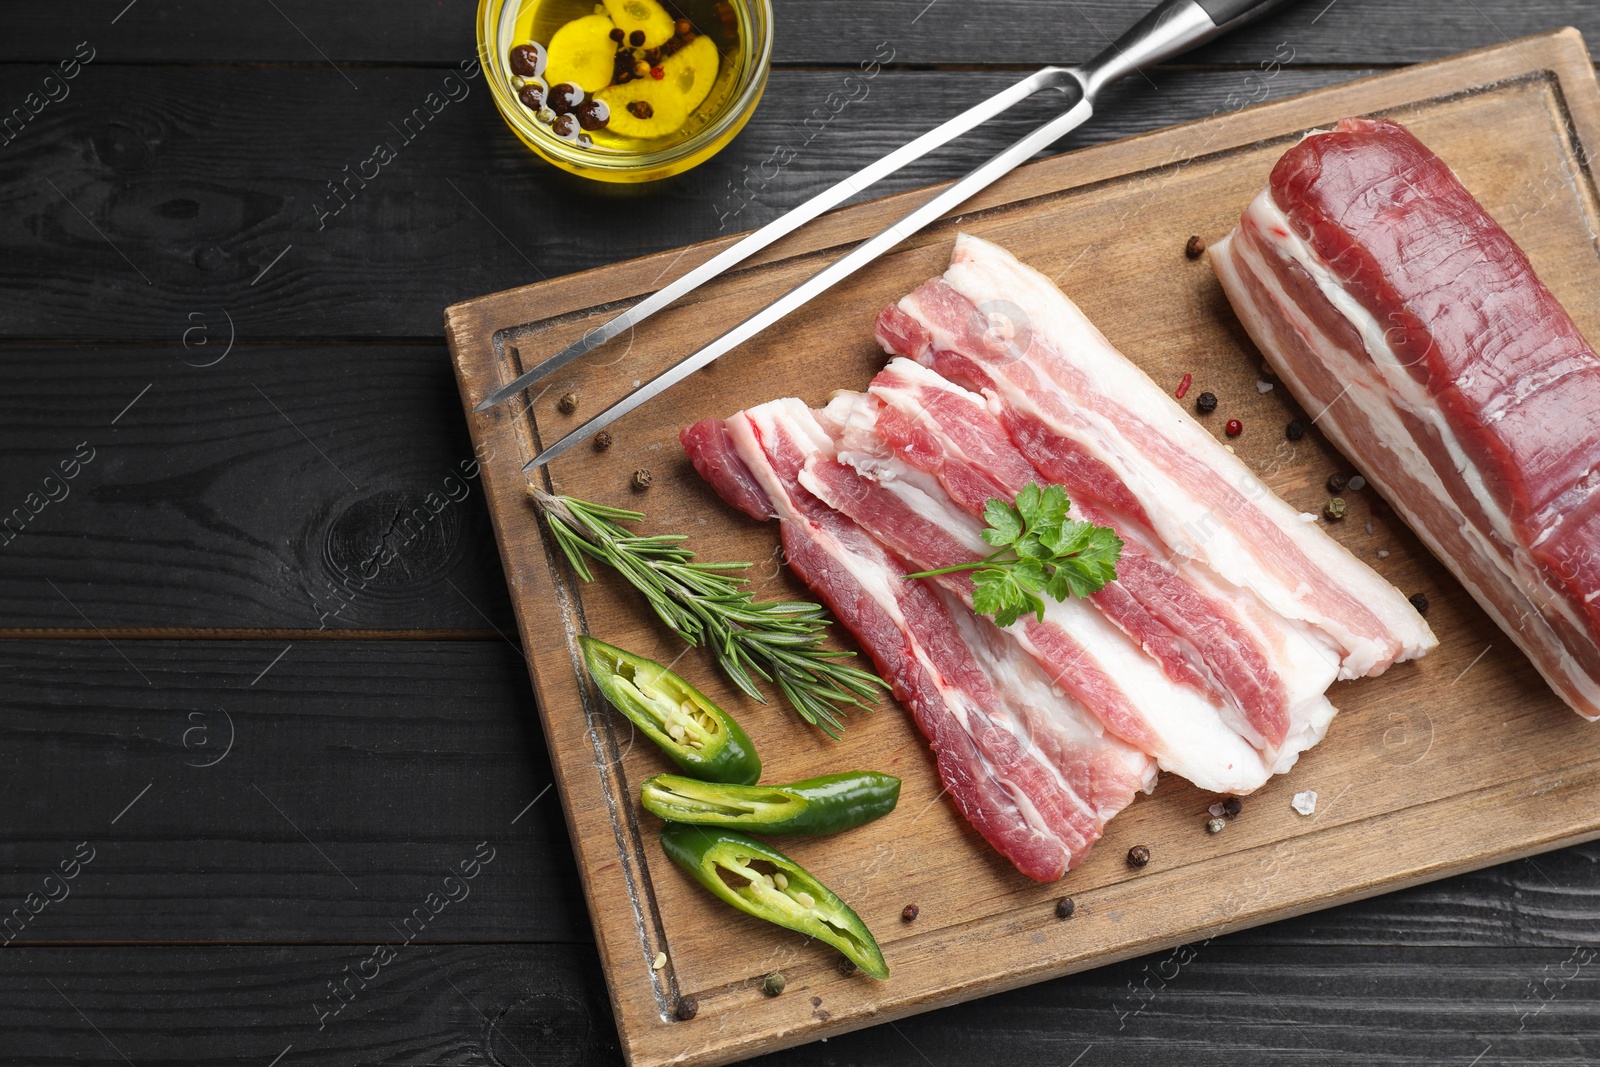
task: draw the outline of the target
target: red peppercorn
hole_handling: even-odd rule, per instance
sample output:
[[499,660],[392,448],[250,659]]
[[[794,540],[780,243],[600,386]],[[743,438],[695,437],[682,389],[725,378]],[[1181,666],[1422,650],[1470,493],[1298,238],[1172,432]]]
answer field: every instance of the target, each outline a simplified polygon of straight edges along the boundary
[[1242,423],[1237,419],[1230,419],[1226,424],[1225,431],[1229,437],[1238,437],[1242,432]]
[[662,80],[664,77],[664,68],[658,65],[650,68],[650,76],[656,80]]
[[1192,383],[1192,375],[1185,372],[1174,394],[1176,398],[1181,399],[1185,397]]

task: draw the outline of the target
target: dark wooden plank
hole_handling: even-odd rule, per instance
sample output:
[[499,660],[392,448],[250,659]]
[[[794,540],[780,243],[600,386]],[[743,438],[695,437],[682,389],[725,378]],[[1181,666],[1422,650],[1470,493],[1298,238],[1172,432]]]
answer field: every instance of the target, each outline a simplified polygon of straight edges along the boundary
[[168,345],[13,346],[0,368],[0,523],[0,627],[276,627],[306,630],[407,628],[511,633],[509,604],[444,348],[436,345],[284,348],[236,344],[230,352],[226,306],[205,303]]
[[[1293,956],[1221,939],[1002,994],[748,1061],[763,1067],[872,1064],[876,1067],[919,1067],[998,1062],[1025,1067],[1118,1064],[1128,1067],[1282,1067],[1389,1064],[1592,1064],[1600,1050],[1593,949],[1302,949]],[[366,963],[373,950],[365,946],[96,948],[13,947],[0,956],[0,1064],[41,1067],[84,1063],[294,1065],[306,1064],[608,1067],[621,1062],[592,948],[562,945],[403,947],[382,969]],[[353,996],[332,1016],[328,984],[364,967],[370,982],[349,981]],[[783,996],[806,996],[793,986]]]
[[[855,91],[865,95],[825,121],[808,117],[843,81],[840,72],[779,72],[749,129],[722,155],[672,184],[631,199],[557,180],[505,130],[479,79],[406,144],[391,126],[445,83],[441,70],[370,69],[355,93],[331,70],[260,68],[161,69],[109,65],[82,76],[68,101],[43,111],[5,151],[0,210],[0,337],[143,338],[172,345],[202,315],[228,309],[241,342],[291,337],[437,337],[443,307],[465,298],[757,225],[1014,78],[1014,73],[883,72]],[[1099,118],[1064,142],[1072,148],[1348,79],[1352,71],[1173,72],[1120,87]],[[910,188],[965,172],[1060,103],[1053,94],[1017,108],[1017,114],[883,184],[882,192]],[[329,186],[386,140],[398,148],[397,158],[339,211]],[[0,67],[0,100],[27,92],[39,75],[32,67]],[[796,153],[786,168],[774,165],[784,145]]]
[[[374,63],[453,63],[475,50],[476,3],[454,0],[404,9],[372,0],[332,5],[310,0],[283,0],[271,5],[239,0],[128,4],[128,0],[93,0],[75,5],[20,5],[0,46],[0,60],[50,62],[70,55],[78,42],[89,39],[105,61],[263,61],[352,66]],[[777,63],[850,64],[870,53],[877,41],[891,41],[899,62],[1036,64],[1082,61],[1134,21],[1154,0],[1081,0],[1066,6],[1047,0],[1001,0],[979,4],[940,0],[817,0],[807,4],[777,3]],[[1571,24],[1593,37],[1600,33],[1600,12],[1587,0],[1486,0],[1464,5],[1428,0],[1307,0],[1194,54],[1199,62],[1256,63],[1282,41],[1292,42],[1300,62],[1365,64],[1413,62]]]
[[[591,937],[521,656],[505,642],[104,642],[0,641],[0,794],[5,811],[0,853],[0,933],[12,952],[29,943],[70,941],[379,941],[404,926],[419,941],[584,941]],[[435,892],[448,898],[427,923],[405,925]],[[447,877],[476,862],[477,877],[452,885]]]

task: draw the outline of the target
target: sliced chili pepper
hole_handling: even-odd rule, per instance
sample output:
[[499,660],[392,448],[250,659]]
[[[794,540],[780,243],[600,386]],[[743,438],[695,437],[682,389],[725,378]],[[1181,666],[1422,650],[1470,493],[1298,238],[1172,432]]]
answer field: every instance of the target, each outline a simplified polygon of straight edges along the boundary
[[710,781],[751,784],[759,780],[762,765],[752,742],[735,720],[674,672],[653,661],[587,637],[579,637],[588,670],[607,699],[628,718],[690,776]]
[[830,944],[866,973],[881,980],[888,976],[888,967],[873,936],[856,913],[822,883],[781,852],[734,831],[671,823],[662,828],[661,845],[668,856],[715,895],[745,913]]
[[901,783],[897,777],[873,771],[854,771],[828,775],[784,785],[733,785],[708,783],[670,774],[659,774],[643,782],[640,800],[645,809],[668,821],[773,834],[814,835],[828,834],[858,826],[891,812],[897,804]]

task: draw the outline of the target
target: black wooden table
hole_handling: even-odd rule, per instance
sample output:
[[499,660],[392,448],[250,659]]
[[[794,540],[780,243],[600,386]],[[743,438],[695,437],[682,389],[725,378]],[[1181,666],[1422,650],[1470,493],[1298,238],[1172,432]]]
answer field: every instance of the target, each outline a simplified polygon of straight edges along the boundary
[[[756,225],[1035,65],[1082,59],[1136,19],[1142,0],[779,0],[777,64],[760,113],[723,155],[647,199],[604,196],[553,180],[503,128],[480,78],[471,80],[346,204],[331,189],[475,51],[470,0],[108,0],[47,4],[9,2],[0,37],[0,783],[0,1060],[7,1064],[611,1064],[620,1057],[481,494],[459,465],[471,455],[439,326],[443,307],[464,298]],[[1600,1059],[1600,879],[1595,846],[1570,849],[773,1055],[770,1063],[927,1065],[1590,1063]],[[1070,148],[1569,23],[1600,39],[1595,0],[1308,0],[1120,91]],[[899,190],[961,173],[1043,114],[1027,109],[886,183]],[[825,105],[860,61],[876,53],[885,69]],[[464,897],[443,882],[464,861],[477,872]],[[450,502],[424,522],[412,510],[437,492]]]

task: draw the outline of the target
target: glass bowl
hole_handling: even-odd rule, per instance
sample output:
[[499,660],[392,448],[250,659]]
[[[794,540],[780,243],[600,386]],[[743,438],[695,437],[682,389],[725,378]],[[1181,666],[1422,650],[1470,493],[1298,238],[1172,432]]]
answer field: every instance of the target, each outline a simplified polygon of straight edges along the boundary
[[[561,139],[534,118],[534,113],[520,103],[509,64],[510,48],[528,39],[533,10],[559,0],[481,0],[477,31],[479,53],[489,88],[501,115],[521,141],[542,158],[560,169],[585,178],[610,183],[642,183],[685,172],[714,155],[742,129],[760,100],[769,72],[773,40],[773,14],[771,0],[724,0],[738,20],[739,56],[722,58],[740,63],[717,111],[690,119],[701,126],[678,142],[629,150],[592,145],[584,146]],[[582,6],[563,0],[562,7],[580,10]]]

